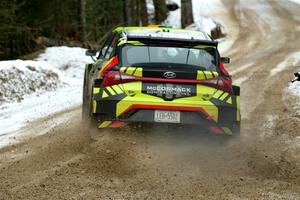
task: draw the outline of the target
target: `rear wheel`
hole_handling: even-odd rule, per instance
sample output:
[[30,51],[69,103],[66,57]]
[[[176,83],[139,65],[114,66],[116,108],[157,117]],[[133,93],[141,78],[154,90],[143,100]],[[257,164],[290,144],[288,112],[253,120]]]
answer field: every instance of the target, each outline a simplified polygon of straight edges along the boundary
[[90,95],[89,95],[91,92],[88,85],[89,75],[90,71],[86,68],[84,77],[83,90],[83,97],[82,102],[83,100],[82,107],[82,123],[85,128],[85,132],[87,133],[89,138],[92,140],[96,140],[96,136],[98,135],[99,129],[97,128],[97,124],[93,118],[92,113],[92,104]]

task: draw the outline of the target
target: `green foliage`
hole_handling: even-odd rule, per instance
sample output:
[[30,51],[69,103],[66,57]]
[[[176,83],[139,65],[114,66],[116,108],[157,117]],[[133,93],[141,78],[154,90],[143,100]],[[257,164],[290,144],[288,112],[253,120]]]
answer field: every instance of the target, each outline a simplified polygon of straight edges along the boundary
[[96,0],[87,0],[87,27],[88,39],[97,43],[106,32],[112,29],[116,26],[121,25],[124,23],[123,0],[100,0],[102,1]]
[[[81,0],[48,0],[44,1],[38,0],[0,0],[0,59],[5,59],[16,58],[25,54],[30,53],[40,47],[35,43],[35,39],[39,36],[50,38],[54,40],[73,41],[80,41],[82,34],[81,16],[83,10],[81,6]],[[90,45],[94,43],[99,44],[105,34],[115,27],[124,25],[125,15],[127,12],[127,18],[131,20],[131,25],[146,25],[148,22],[145,0],[86,0],[86,24],[85,29],[87,41]],[[159,21],[163,20],[166,16],[165,11],[165,0],[155,0],[156,8],[162,12],[159,17]],[[125,6],[127,2],[132,5],[130,8]],[[160,4],[162,7],[160,10]]]

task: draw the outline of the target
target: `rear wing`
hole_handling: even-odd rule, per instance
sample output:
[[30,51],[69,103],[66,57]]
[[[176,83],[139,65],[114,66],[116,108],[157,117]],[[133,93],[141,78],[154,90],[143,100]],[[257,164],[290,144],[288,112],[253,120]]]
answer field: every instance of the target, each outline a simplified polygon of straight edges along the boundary
[[197,39],[192,39],[172,38],[159,37],[143,36],[135,36],[133,37],[127,37],[127,40],[130,41],[138,41],[145,44],[150,45],[157,45],[161,44],[162,45],[166,45],[186,47],[191,47],[199,45],[209,46],[217,48],[218,46],[218,42],[216,41],[201,40]]

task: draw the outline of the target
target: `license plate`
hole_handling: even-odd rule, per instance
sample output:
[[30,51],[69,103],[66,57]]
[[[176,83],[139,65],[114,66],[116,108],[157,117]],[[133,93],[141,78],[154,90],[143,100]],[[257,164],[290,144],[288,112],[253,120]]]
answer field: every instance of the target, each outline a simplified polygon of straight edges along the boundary
[[155,110],[155,114],[154,119],[155,122],[170,123],[180,123],[180,111],[169,111],[159,110]]

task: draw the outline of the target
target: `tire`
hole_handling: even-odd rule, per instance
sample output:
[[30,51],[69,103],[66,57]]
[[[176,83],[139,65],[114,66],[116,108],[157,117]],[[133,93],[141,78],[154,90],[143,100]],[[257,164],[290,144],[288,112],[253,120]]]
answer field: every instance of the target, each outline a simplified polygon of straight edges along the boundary
[[91,111],[92,110],[91,95],[89,95],[91,92],[88,84],[90,73],[90,69],[91,69],[89,65],[87,65],[85,69],[83,85],[82,107],[82,123],[85,128],[85,131],[90,139],[93,141],[97,140],[96,139],[97,132],[99,132],[97,125],[95,121],[92,116]]
[[82,121],[84,122],[88,119],[89,113],[89,106],[90,108],[89,104],[90,104],[88,95],[87,95],[89,92],[87,81],[88,78],[87,77],[89,72],[88,71],[86,67],[84,75],[83,88],[82,105]]

